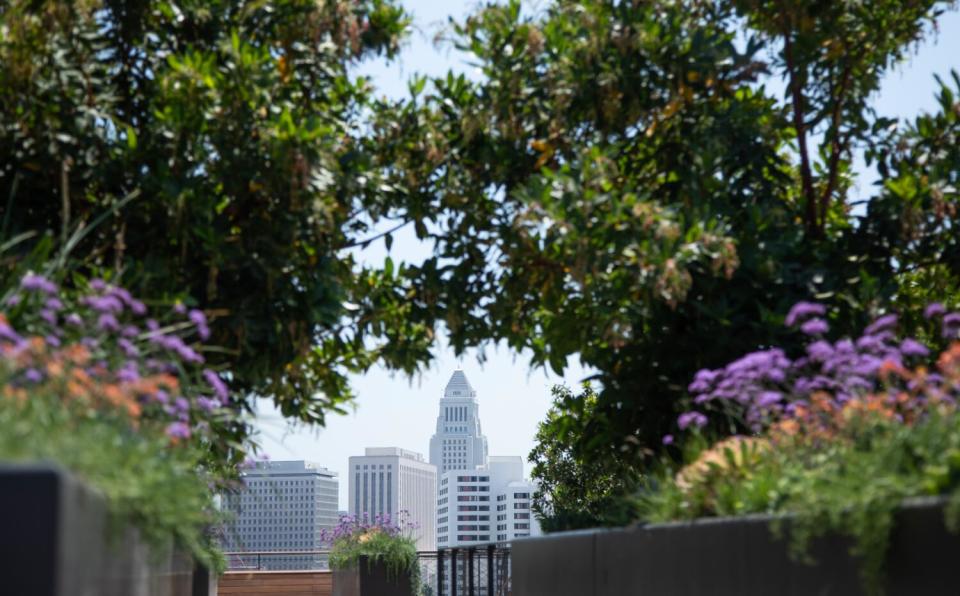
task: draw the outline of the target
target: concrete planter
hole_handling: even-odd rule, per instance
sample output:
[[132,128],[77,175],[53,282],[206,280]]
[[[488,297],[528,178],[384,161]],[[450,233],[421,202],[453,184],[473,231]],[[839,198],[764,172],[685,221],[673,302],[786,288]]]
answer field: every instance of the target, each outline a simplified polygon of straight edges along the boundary
[[0,592],[6,596],[211,596],[216,594],[216,581],[202,569],[196,570],[191,558],[173,549],[163,552],[153,551],[139,539],[134,528],[110,534],[107,529],[107,512],[103,498],[55,466],[39,465],[0,465]]
[[385,564],[380,561],[371,561],[362,556],[356,567],[344,569],[333,570],[333,596],[414,596],[413,586],[409,574],[402,574],[398,578],[389,573]]
[[[697,595],[726,594],[742,596],[793,595],[847,596],[864,593],[857,560],[849,555],[850,541],[832,535],[813,543],[810,552],[817,564],[811,565],[795,562],[788,556],[788,543],[772,536],[769,516],[751,516],[629,528],[568,532],[514,542],[512,554],[513,594],[517,596]],[[949,533],[944,526],[942,501],[922,500],[905,504],[898,517],[887,558],[885,587],[887,596],[960,594],[960,579],[956,563],[960,562],[960,536]]]

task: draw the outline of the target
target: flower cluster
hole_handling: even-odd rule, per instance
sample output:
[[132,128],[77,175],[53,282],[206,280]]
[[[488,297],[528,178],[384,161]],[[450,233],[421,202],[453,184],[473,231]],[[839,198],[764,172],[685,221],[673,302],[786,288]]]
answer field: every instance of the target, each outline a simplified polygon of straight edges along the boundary
[[198,310],[187,311],[180,303],[152,314],[146,304],[122,288],[99,279],[91,280],[80,294],[63,291],[55,282],[35,273],[22,277],[18,288],[4,299],[0,316],[0,360],[12,379],[2,390],[6,396],[23,400],[30,391],[41,386],[54,388],[63,398],[124,413],[137,425],[147,420],[160,424],[173,443],[208,436],[218,428],[237,422],[227,383],[216,371],[205,367],[201,347],[190,338],[208,339],[210,332],[205,314]]
[[[897,335],[898,317],[893,314],[882,316],[866,327],[859,338],[830,342],[822,337],[830,328],[825,319],[826,307],[817,303],[801,302],[792,308],[786,318],[786,325],[798,328],[810,338],[803,354],[791,359],[783,349],[774,348],[752,352],[720,369],[698,371],[688,389],[693,395],[696,408],[681,414],[677,421],[680,429],[704,426],[709,422],[705,410],[720,410],[739,419],[756,432],[783,420],[801,420],[815,412],[820,417],[861,408],[879,408],[882,403],[895,415],[905,417],[908,413],[903,409],[923,407],[933,395],[938,403],[955,404],[960,386],[943,368],[951,363],[940,358],[939,372],[930,372],[928,365],[932,350],[917,339]],[[932,304],[925,309],[926,319],[939,323],[942,337],[950,341],[960,336],[960,313],[948,312],[941,304]]]
[[418,523],[406,521],[408,511],[400,511],[395,520],[391,514],[361,515],[347,515],[341,516],[337,525],[332,531],[325,530],[321,531],[321,541],[333,544],[342,541],[356,541],[362,543],[367,541],[375,534],[397,537],[408,536],[419,527]]

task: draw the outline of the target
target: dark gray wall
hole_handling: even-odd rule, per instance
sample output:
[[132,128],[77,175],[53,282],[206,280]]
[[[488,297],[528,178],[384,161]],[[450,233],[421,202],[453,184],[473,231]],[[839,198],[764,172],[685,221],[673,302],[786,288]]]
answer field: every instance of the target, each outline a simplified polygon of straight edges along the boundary
[[[823,538],[811,546],[816,565],[797,563],[788,556],[786,541],[773,538],[767,517],[755,516],[743,518],[709,520],[623,529],[571,532],[518,541],[513,544],[513,596],[642,596],[729,595],[746,596],[795,595],[846,596],[864,593],[856,560],[849,555],[849,541],[836,537]],[[942,503],[926,501],[907,504],[899,515],[888,556],[886,590],[889,596],[960,595],[960,537],[945,530]]]
[[171,548],[161,552],[148,548],[131,528],[109,535],[106,507],[99,495],[54,466],[0,464],[0,594],[7,596],[209,596],[215,593],[215,582],[205,581],[194,581],[194,565],[191,559]]

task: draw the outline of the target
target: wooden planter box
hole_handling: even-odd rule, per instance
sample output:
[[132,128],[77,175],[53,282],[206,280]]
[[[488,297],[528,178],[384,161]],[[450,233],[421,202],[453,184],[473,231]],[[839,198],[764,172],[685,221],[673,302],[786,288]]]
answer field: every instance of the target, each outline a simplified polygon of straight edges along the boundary
[[191,557],[172,549],[162,553],[153,551],[139,539],[136,530],[129,529],[109,535],[106,505],[99,495],[60,469],[49,465],[0,465],[0,594],[7,596],[216,596],[216,581],[203,569],[196,569]]
[[339,569],[333,570],[333,596],[414,596],[414,591],[410,576],[406,574],[396,577],[388,573],[386,565],[382,562],[361,558],[356,567],[345,569]]
[[[512,550],[512,593],[517,596],[605,596],[622,595],[645,596],[728,595],[746,596],[797,595],[841,596],[864,594],[858,561],[849,554],[850,540],[831,535],[814,542],[809,551],[817,563],[811,565],[795,562],[788,556],[788,538],[777,540],[770,531],[770,516],[750,516],[739,518],[714,519],[631,528],[577,531],[515,541]],[[944,526],[943,501],[926,499],[908,502],[899,513],[887,555],[885,590],[886,596],[960,595],[960,536],[948,532]]]

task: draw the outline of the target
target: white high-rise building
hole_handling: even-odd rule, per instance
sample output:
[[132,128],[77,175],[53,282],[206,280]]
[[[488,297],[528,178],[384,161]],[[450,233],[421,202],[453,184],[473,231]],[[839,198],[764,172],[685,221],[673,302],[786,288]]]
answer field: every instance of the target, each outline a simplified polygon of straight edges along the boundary
[[531,505],[535,484],[523,478],[523,462],[521,456],[491,456],[488,465],[469,470],[450,470],[440,476],[438,499],[437,543],[439,548],[451,548],[499,542],[509,542],[515,539],[542,534],[539,525],[531,514]]
[[349,476],[348,505],[350,514],[371,521],[378,517],[388,517],[394,522],[412,523],[417,526],[412,532],[417,542],[417,549],[427,551],[436,549],[436,496],[437,470],[435,466],[426,462],[421,454],[398,448],[366,448],[364,456],[353,456],[349,458]]
[[262,569],[317,569],[326,567],[326,557],[319,555],[296,554],[296,551],[318,551],[324,549],[320,536],[323,530],[332,530],[338,522],[338,474],[311,462],[299,461],[258,462],[255,467],[242,473],[243,488],[238,492],[225,495],[222,502],[231,519],[224,532],[223,547],[226,552],[284,552],[270,555],[231,555],[229,563],[233,568],[259,564]]
[[439,474],[452,470],[471,470],[486,464],[488,455],[487,438],[482,434],[479,416],[479,408],[476,391],[472,388],[463,371],[457,370],[452,375],[441,398],[435,433],[430,442],[430,462],[436,466]]

